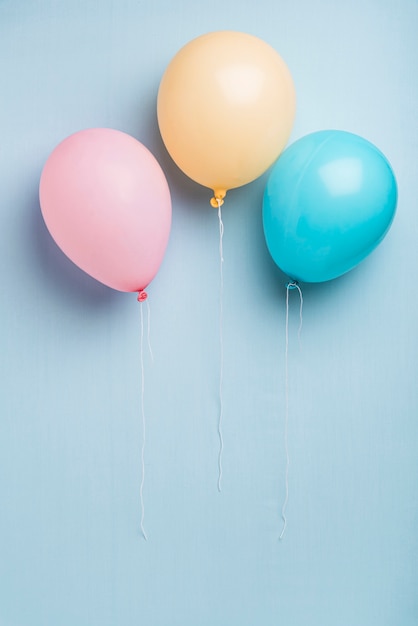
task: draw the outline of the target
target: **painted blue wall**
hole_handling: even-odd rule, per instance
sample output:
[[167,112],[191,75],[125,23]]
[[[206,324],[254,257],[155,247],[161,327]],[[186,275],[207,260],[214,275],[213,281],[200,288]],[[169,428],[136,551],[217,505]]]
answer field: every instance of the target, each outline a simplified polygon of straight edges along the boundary
[[[417,54],[418,6],[416,0],[354,0],[350,3],[331,0],[192,1],[88,0],[0,0],[0,221],[1,347],[0,486],[0,625],[10,626],[415,626],[418,622],[418,459],[417,312],[418,249],[417,174]],[[336,128],[358,133],[376,144],[389,158],[397,175],[400,193],[397,217],[386,240],[360,267],[339,280],[304,288],[304,324],[300,351],[297,344],[298,304],[296,291],[291,294],[289,362],[289,483],[288,526],[282,542],[280,511],[285,491],[284,417],[285,281],[266,252],[259,211],[266,177],[229,194],[224,210],[224,469],[222,494],[217,491],[219,347],[219,285],[218,222],[207,191],[187,180],[170,161],[159,137],[155,111],[156,92],[166,64],[183,44],[203,33],[220,28],[253,33],[271,44],[287,61],[297,86],[298,110],[292,140],[317,129]],[[84,275],[63,256],[49,236],[40,216],[37,187],[42,166],[53,147],[68,134],[89,126],[111,126],[131,133],[151,149],[165,170],[173,196],[173,229],[165,261],[149,289],[152,321],[153,364],[145,351],[146,473],[144,496],[148,543],[139,535],[141,471],[140,318],[135,296],[111,291]]]

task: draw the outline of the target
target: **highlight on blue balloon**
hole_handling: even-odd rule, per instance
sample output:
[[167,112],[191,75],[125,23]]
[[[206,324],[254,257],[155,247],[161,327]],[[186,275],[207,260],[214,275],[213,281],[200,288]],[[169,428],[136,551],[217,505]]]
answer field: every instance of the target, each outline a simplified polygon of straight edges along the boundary
[[397,202],[397,183],[392,169],[386,157],[376,146],[360,136],[340,130],[325,130],[312,133],[299,139],[285,150],[273,167],[266,185],[263,201],[263,228],[268,249],[274,261],[283,272],[294,280],[313,283],[331,280],[351,270],[373,251],[386,235],[394,218]]

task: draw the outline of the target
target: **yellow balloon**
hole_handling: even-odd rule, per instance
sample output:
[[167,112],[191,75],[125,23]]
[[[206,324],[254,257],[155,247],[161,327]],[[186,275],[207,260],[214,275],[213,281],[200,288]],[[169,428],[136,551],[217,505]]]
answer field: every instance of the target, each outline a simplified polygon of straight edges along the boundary
[[219,31],[203,35],[186,44],[174,57],[166,69],[159,87],[157,106],[158,123],[165,146],[178,167],[194,181],[214,190],[213,206],[221,205],[227,190],[241,186],[257,178],[273,164],[287,143],[295,117],[295,92],[292,77],[284,61],[272,47],[253,35],[232,31]]

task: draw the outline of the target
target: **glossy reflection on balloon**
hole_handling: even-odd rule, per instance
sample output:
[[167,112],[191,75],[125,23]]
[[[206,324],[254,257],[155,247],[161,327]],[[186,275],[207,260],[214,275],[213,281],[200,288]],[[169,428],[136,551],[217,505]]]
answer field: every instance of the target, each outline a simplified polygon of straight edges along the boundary
[[328,130],[316,132],[301,138],[285,150],[272,169],[266,188],[263,201],[263,223],[266,242],[272,258],[284,273],[294,279],[306,282],[323,282],[337,277],[349,271],[365,258],[384,238],[393,220],[397,202],[397,187],[394,174],[386,157],[370,142],[354,134],[343,131]]

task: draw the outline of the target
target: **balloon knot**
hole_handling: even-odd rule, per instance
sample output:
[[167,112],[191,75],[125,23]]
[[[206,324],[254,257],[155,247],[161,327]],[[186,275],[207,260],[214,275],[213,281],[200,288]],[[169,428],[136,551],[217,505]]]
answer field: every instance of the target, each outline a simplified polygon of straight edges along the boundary
[[226,190],[224,189],[214,189],[214,197],[211,198],[210,203],[213,208],[218,208],[224,204],[224,199],[226,195]]
[[298,288],[299,284],[297,281],[291,280],[286,285],[286,289],[291,290]]
[[220,198],[214,197],[212,199],[211,197],[210,203],[213,208],[218,208],[224,204],[224,200]]
[[145,290],[139,290],[138,293],[137,300],[138,302],[142,302],[146,300],[148,296]]

